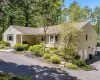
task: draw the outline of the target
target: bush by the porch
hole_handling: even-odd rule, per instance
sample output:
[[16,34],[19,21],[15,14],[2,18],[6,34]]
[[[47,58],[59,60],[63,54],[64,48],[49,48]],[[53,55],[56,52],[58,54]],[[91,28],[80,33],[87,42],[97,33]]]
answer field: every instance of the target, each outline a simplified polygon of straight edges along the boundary
[[28,49],[29,45],[27,44],[16,44],[14,47],[15,50],[18,51],[23,51]]

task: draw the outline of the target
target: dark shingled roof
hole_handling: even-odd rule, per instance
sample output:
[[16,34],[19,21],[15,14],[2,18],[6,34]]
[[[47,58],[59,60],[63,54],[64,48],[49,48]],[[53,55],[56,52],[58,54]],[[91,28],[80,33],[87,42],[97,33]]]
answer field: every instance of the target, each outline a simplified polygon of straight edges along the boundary
[[[40,35],[44,34],[44,27],[36,28],[29,27],[15,26],[11,25],[13,26],[10,26],[16,29],[22,33],[25,34],[36,35]],[[59,34],[60,33],[60,29],[58,25],[54,25],[56,26],[49,26],[46,33],[49,34]],[[78,23],[78,27],[77,25],[78,28],[83,28],[88,22],[82,22]]]

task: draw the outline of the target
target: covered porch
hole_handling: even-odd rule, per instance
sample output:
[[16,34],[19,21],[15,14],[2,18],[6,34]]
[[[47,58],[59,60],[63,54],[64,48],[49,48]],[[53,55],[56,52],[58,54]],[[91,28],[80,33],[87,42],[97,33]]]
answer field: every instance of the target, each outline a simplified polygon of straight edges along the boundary
[[38,44],[40,40],[39,39],[40,37],[39,36],[29,35],[16,35],[16,43],[19,44],[27,44],[34,45]]

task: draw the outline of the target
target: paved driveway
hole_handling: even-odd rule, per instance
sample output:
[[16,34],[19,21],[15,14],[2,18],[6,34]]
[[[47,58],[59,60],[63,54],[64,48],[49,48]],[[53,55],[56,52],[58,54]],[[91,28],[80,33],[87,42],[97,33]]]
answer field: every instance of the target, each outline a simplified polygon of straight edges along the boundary
[[96,67],[97,67],[97,70],[89,71],[82,71],[66,70],[68,69],[64,70],[58,69],[57,68],[53,68],[53,66],[51,65],[46,64],[34,59],[30,59],[26,57],[19,55],[17,55],[9,53],[0,52],[0,70],[5,72],[7,73],[11,73],[19,75],[24,76],[32,77],[33,79],[34,80],[100,80],[100,61],[96,62],[97,63],[91,64]]

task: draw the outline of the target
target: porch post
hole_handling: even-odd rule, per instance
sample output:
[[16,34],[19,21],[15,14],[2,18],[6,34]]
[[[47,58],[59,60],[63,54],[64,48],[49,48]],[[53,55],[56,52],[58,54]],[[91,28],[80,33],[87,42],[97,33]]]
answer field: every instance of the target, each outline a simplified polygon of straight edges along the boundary
[[21,44],[23,44],[23,35],[21,35]]

